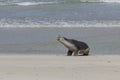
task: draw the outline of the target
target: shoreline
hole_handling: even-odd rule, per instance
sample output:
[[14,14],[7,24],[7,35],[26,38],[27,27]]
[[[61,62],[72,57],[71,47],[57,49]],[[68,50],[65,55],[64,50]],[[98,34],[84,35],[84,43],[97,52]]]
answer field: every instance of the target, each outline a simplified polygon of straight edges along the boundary
[[0,55],[0,79],[3,80],[119,80],[120,78],[119,76],[120,72],[120,63],[119,65],[120,59],[120,55],[103,55],[105,56],[99,55],[81,56],[65,56],[59,55],[61,56],[52,55],[48,56],[50,55]]

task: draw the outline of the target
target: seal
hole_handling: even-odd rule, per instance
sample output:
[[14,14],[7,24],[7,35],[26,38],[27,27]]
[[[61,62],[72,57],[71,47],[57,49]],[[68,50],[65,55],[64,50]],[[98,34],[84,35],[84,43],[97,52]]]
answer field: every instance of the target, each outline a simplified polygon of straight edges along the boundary
[[88,45],[84,42],[73,39],[69,39],[65,37],[63,37],[59,35],[57,38],[57,42],[58,41],[64,45],[64,46],[68,48],[67,56],[73,56],[71,55],[76,56],[88,56],[89,55],[89,51],[90,49]]

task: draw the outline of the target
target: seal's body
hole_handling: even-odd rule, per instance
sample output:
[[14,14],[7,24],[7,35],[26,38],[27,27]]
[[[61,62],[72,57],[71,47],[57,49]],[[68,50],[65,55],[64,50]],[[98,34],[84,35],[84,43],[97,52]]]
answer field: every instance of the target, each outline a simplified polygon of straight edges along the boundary
[[[71,56],[72,55],[77,56],[82,55],[86,56],[89,55],[89,48],[87,44],[85,42],[79,41],[72,39],[68,39],[64,37],[59,36],[58,35],[57,40],[63,44],[64,46],[68,48],[67,56]],[[73,55],[73,53],[74,53],[74,54]]]

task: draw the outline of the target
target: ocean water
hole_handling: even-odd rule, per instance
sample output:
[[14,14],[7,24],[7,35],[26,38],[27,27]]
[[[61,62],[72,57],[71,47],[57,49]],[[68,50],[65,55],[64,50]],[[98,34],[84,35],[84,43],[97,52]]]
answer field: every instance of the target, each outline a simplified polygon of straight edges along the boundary
[[90,54],[93,55],[119,55],[120,47],[120,14],[120,1],[118,0],[0,0],[0,54],[32,54],[53,55],[66,55],[67,49],[61,44],[56,40],[57,35],[61,35],[71,39],[75,39],[86,42],[90,47]]

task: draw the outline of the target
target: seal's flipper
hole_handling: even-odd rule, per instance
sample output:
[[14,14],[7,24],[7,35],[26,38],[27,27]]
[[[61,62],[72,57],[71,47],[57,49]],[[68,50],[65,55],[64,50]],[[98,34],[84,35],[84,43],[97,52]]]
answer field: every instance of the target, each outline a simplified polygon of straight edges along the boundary
[[76,50],[75,52],[74,50],[74,55],[72,56],[78,56],[78,50]]
[[79,50],[78,54],[81,55],[85,56],[89,55],[89,50],[91,49],[88,48],[84,50]]
[[72,56],[73,51],[68,50],[67,55],[68,56]]

